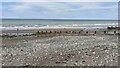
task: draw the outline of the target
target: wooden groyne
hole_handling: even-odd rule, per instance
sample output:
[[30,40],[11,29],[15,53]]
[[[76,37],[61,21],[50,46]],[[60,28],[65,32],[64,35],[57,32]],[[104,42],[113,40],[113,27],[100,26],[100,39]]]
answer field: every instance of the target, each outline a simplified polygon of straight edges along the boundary
[[107,27],[108,30],[120,30],[120,27]]
[[120,28],[120,27],[109,27],[105,29],[44,29],[30,30],[13,30],[9,31],[11,30],[7,31],[3,31],[1,36],[6,37],[7,35],[7,37],[11,36],[9,37],[23,36],[31,36],[35,35],[40,36],[51,36],[52,34],[52,36],[56,35],[54,36],[59,35],[57,36],[64,35],[72,35],[70,36],[77,35],[102,35],[107,34],[105,35],[110,34],[108,35],[112,34],[110,35],[116,35],[120,34],[119,32]]

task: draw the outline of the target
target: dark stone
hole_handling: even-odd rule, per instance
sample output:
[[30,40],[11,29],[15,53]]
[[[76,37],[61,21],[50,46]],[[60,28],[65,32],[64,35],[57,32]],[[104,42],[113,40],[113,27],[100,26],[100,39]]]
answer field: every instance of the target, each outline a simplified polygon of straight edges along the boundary
[[75,64],[74,64],[75,66],[77,65]]
[[62,63],[60,62],[55,62],[58,63]]
[[76,62],[78,62],[77,60]]
[[87,53],[89,52],[84,52]]
[[20,50],[23,51],[23,49]]
[[89,56],[91,56],[90,54]]
[[67,61],[69,60],[65,58],[65,61]]
[[107,46],[105,49],[104,47],[104,50],[108,50]]
[[26,65],[22,67],[24,67],[25,68],[30,66],[28,65]]
[[13,62],[11,60],[8,62]]
[[81,61],[84,63],[86,61]]
[[69,54],[67,57],[70,58]]

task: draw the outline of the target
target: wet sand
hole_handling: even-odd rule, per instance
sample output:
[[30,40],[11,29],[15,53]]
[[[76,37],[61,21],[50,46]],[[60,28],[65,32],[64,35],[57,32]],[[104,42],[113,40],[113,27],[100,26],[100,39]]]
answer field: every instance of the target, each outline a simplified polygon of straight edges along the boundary
[[19,30],[2,30],[2,33],[6,34],[10,33],[8,34],[13,33],[37,33],[35,32],[40,31],[41,33],[41,31],[49,33],[51,31],[53,33],[55,33],[55,31],[58,32],[62,31],[60,32],[64,32],[68,31],[68,32],[72,31],[76,32],[80,32],[80,31],[84,33],[84,32],[88,31],[92,32],[97,31],[99,33],[101,33],[103,31],[107,31],[107,28],[99,28],[91,29],[77,28],[58,28],[60,29],[56,28],[53,28],[49,29],[33,29]]

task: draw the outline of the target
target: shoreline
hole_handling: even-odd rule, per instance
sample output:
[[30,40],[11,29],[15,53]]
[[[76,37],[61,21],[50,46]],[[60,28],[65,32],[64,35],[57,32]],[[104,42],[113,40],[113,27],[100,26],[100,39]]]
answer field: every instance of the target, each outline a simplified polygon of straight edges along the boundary
[[112,28],[109,27],[107,28],[96,28],[92,29],[78,28],[54,28],[50,29],[52,28],[40,29],[31,29],[19,30],[21,29],[13,30],[4,30],[0,31],[2,32],[0,36],[9,35],[7,36],[11,35],[12,37],[12,35],[16,36],[23,35],[30,35],[38,33],[36,32],[47,34],[49,34],[54,33],[52,34],[57,33],[74,33],[85,34],[89,34],[87,33],[92,34],[98,34],[96,33],[101,34],[103,34],[108,33],[108,35],[111,31],[112,34],[118,34],[120,29],[118,26],[118,28],[116,27],[110,27]]

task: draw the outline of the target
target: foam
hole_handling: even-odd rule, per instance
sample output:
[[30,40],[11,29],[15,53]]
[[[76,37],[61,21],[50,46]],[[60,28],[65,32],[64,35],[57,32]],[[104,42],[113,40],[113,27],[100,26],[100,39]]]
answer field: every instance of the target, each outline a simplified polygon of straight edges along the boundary
[[64,28],[68,29],[66,28],[72,29],[76,28],[80,29],[78,28],[82,29],[80,28],[88,29],[101,28],[107,28],[108,26],[111,27],[112,26],[113,27],[117,27],[118,25],[118,23],[114,23],[110,24],[79,24],[65,25],[51,25],[53,26],[48,25],[44,26],[40,26],[36,25],[32,26],[28,27],[30,26],[20,26],[8,27],[4,27],[0,26],[0,29],[3,30],[17,30],[18,29],[23,30],[36,29],[60,29]]

